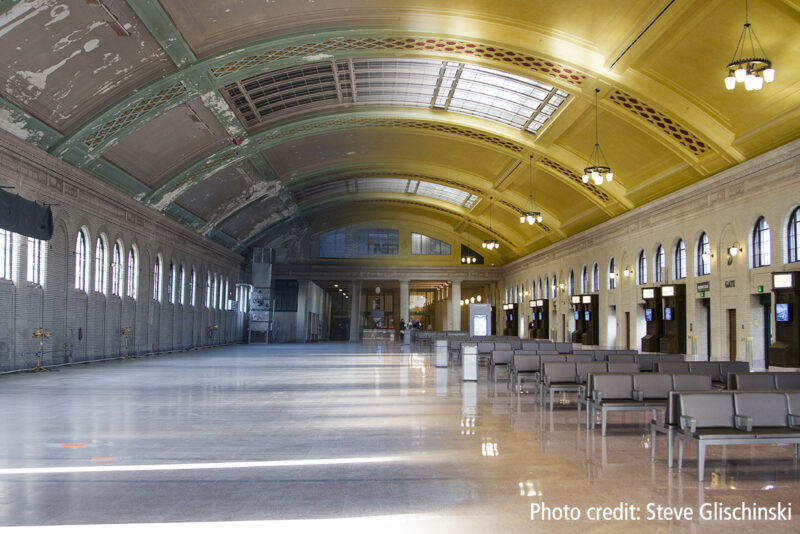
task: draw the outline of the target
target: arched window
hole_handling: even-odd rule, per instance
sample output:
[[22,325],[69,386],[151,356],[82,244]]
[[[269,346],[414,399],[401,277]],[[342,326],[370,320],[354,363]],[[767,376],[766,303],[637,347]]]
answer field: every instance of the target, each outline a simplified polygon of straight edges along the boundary
[[600,288],[599,279],[599,266],[596,261],[593,266],[592,275],[592,292],[598,292]]
[[800,208],[795,208],[792,213],[789,221],[787,235],[787,244],[788,252],[787,256],[790,263],[800,261],[800,243],[797,236],[800,235]]
[[27,241],[27,281],[36,284],[42,284],[44,273],[44,241],[29,237]]
[[659,244],[656,250],[655,262],[654,264],[655,278],[655,282],[658,283],[664,282],[665,260],[665,253],[662,245]]
[[686,258],[686,248],[683,240],[680,238],[675,248],[675,265],[674,267],[675,279],[683,279],[687,277]]
[[225,282],[225,292],[223,298],[223,309],[228,309],[227,303],[229,295],[229,279],[230,278],[226,277]]
[[648,283],[647,270],[647,260],[645,250],[641,250],[638,259],[637,279],[637,283],[640,285]]
[[190,273],[189,285],[190,293],[190,306],[196,306],[196,272],[193,266]]
[[169,303],[174,304],[175,302],[175,268],[174,263],[175,262],[171,261],[169,267],[168,273],[167,288],[167,297]]
[[212,309],[218,309],[219,297],[220,292],[219,287],[219,279],[218,275],[214,274],[213,277],[212,303]]
[[132,246],[128,254],[127,267],[127,296],[136,300],[137,293],[138,273],[138,259],[135,250]]
[[207,275],[205,293],[206,297],[205,302],[205,307],[210,309],[212,306],[212,295],[211,291],[212,287],[211,282],[211,273],[207,271]]
[[615,289],[617,284],[617,276],[616,271],[615,260],[612,256],[609,263],[609,269],[608,288],[611,290]]
[[588,270],[585,264],[582,269],[581,280],[581,293],[585,294],[589,292],[588,275]]
[[544,294],[543,298],[548,299],[550,298],[550,291],[549,276],[546,276],[544,286]]
[[106,264],[106,251],[105,244],[101,236],[98,236],[95,249],[95,260],[94,283],[94,291],[100,293],[105,293]]
[[558,290],[557,278],[555,274],[554,274],[552,278],[552,282],[550,294],[551,294],[551,298],[555,299],[557,296],[557,288]]
[[83,230],[79,230],[76,241],[75,252],[75,288],[79,290],[85,291],[87,283],[87,261],[86,238]]
[[0,279],[12,280],[12,273],[13,239],[13,233],[7,230],[0,229]]
[[568,281],[568,295],[573,295],[574,293],[574,271],[570,270]]
[[177,293],[178,297],[177,300],[180,305],[185,305],[185,269],[183,264],[181,264],[178,274],[177,285]]
[[540,278],[539,277],[538,282],[537,299],[542,299],[544,298],[542,292],[542,279]]
[[698,241],[696,254],[697,270],[697,275],[700,276],[709,275],[711,271],[711,252],[709,239],[706,233],[702,233]]
[[114,295],[120,296],[122,292],[122,262],[121,257],[122,255],[119,243],[115,243],[112,254],[111,271],[111,293]]
[[161,261],[159,256],[156,256],[153,271],[153,300],[161,302]]
[[752,239],[752,265],[754,268],[759,267],[771,265],[771,240],[770,229],[766,219],[762,216],[756,221],[753,232]]

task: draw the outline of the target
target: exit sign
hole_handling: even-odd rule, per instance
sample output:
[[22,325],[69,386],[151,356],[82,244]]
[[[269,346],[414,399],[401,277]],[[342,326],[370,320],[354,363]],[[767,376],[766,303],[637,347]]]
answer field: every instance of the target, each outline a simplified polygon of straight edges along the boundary
[[757,288],[757,292],[759,293],[763,293],[764,289],[764,286],[762,285],[758,285]]

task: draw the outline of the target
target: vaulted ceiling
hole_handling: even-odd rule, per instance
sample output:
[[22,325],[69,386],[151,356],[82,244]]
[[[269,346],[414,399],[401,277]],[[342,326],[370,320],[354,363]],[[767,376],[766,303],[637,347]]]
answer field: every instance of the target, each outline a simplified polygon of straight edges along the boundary
[[[378,0],[83,0],[0,1],[0,126],[238,252],[291,233],[307,238],[344,224],[377,220],[418,225],[427,221],[451,234],[453,242],[497,238],[504,246],[491,258],[499,263],[510,261],[797,138],[800,133],[800,2],[793,0],[751,0],[749,18],[777,74],[761,91],[726,90],[723,81],[745,19],[744,0],[413,0],[402,2]],[[615,178],[599,186],[580,180],[595,143],[595,94],[597,89],[600,144]],[[532,183],[533,208],[543,213],[543,224],[521,225],[518,216],[529,207]]]

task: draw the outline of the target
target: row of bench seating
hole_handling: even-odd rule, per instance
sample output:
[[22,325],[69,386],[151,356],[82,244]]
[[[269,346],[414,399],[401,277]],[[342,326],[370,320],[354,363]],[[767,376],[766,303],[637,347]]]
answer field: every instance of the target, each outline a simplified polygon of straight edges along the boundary
[[762,390],[766,391],[775,390],[800,390],[800,372],[756,372],[752,373],[735,373],[728,376],[727,389],[734,390]]
[[800,442],[800,392],[719,391],[714,393],[682,392],[677,393],[680,416],[680,429],[677,433],[678,443],[678,471],[682,469],[683,451],[686,441],[697,444],[697,459],[698,481],[703,481],[706,447],[713,445],[754,444],[793,444],[794,458],[797,459]]

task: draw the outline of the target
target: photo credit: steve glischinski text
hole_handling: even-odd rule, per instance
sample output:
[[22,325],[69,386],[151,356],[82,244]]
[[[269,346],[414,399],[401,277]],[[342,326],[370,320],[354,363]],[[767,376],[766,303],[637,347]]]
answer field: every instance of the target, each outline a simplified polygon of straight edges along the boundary
[[792,502],[785,503],[780,502],[767,506],[755,503],[742,502],[735,505],[718,502],[710,502],[694,506],[667,506],[656,503],[649,503],[643,506],[622,502],[615,506],[548,506],[545,502],[530,504],[530,520],[535,521],[667,521],[673,520],[700,521],[792,521]]

